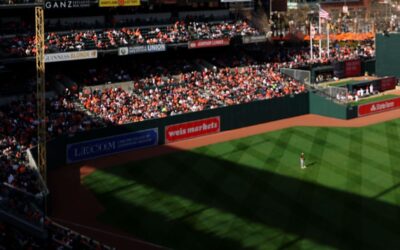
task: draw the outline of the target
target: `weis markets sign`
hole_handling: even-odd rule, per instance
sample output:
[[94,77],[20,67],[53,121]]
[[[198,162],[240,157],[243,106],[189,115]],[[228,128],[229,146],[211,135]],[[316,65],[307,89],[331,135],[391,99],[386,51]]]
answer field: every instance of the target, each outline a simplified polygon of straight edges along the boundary
[[71,61],[89,59],[93,59],[97,58],[97,50],[89,50],[85,51],[76,51],[72,52],[56,53],[51,53],[45,54],[45,62],[48,63],[66,61]]
[[152,44],[150,45],[145,45],[129,47],[122,47],[118,49],[118,54],[119,56],[123,56],[133,54],[152,53],[157,52],[161,52],[166,51],[166,45],[164,44]]
[[358,116],[363,116],[377,113],[394,109],[400,107],[400,98],[396,98],[394,99],[371,103],[358,106]]
[[216,133],[220,131],[220,116],[183,123],[167,126],[165,129],[165,142],[168,143],[192,138],[211,134]]
[[202,40],[190,41],[187,48],[192,49],[202,48],[213,47],[228,46],[230,43],[230,39],[228,38],[224,38],[222,39],[214,39]]
[[145,148],[152,146],[158,145],[158,128],[153,128],[151,129],[145,130],[123,134],[92,140],[71,144],[67,145],[67,163],[72,163],[105,156],[127,151],[140,149]]
[[90,1],[88,0],[66,0],[68,1],[63,0],[59,1],[56,0],[52,1],[45,1],[45,8],[48,9],[59,9],[78,8],[85,8],[90,7]]

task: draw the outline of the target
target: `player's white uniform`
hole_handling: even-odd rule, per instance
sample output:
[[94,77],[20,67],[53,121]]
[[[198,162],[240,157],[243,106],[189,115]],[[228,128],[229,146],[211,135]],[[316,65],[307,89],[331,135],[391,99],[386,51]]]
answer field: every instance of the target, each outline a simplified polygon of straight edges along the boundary
[[306,167],[305,164],[304,154],[302,153],[300,157],[300,165],[301,169],[304,169]]

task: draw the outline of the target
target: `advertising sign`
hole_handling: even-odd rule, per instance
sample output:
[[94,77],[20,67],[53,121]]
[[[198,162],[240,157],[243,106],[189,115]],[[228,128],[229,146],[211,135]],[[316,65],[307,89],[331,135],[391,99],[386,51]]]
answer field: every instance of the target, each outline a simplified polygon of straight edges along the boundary
[[358,117],[377,113],[394,109],[400,107],[400,98],[396,98],[394,99],[370,103],[358,106]]
[[361,74],[361,61],[358,59],[354,59],[356,60],[352,60],[346,61],[344,62],[345,66],[344,67],[345,73],[345,77],[349,77],[360,76]]
[[190,41],[188,45],[188,48],[191,49],[204,48],[211,47],[228,46],[230,43],[230,39],[228,38],[222,38],[220,39],[214,39],[202,40]]
[[92,59],[97,58],[97,50],[88,50],[86,51],[75,51],[71,52],[55,53],[51,53],[45,54],[45,62],[48,63],[58,62],[65,61],[71,61],[88,59]]
[[114,7],[131,6],[140,6],[140,0],[99,0],[99,7]]
[[345,68],[344,62],[337,62],[333,63],[333,73],[334,77],[336,77],[340,79],[344,78],[345,76],[345,70],[344,66]]
[[105,156],[114,154],[126,151],[135,150],[145,148],[152,146],[158,145],[158,130],[159,129],[155,128],[134,132],[96,139],[67,145],[67,163],[72,163]]
[[45,8],[48,9],[62,9],[81,8],[85,8],[90,7],[91,3],[91,1],[87,0],[51,0],[49,1],[45,1]]
[[230,3],[245,2],[250,2],[253,0],[221,0],[221,3]]
[[220,131],[220,116],[214,117],[183,123],[171,125],[165,127],[165,142],[168,143],[187,139],[216,133]]
[[266,36],[264,35],[259,35],[257,36],[244,36],[242,39],[243,44],[256,43],[266,42],[267,40]]
[[164,44],[151,44],[149,45],[142,45],[130,47],[122,47],[118,49],[118,55],[121,56],[129,55],[134,54],[150,53],[166,51],[166,45]]
[[380,80],[380,91],[382,91],[391,90],[396,88],[396,82],[397,84],[396,77],[388,77]]

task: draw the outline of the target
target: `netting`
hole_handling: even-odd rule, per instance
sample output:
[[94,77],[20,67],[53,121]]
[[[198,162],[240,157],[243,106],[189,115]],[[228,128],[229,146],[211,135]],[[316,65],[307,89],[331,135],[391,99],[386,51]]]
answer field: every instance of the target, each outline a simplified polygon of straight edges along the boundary
[[347,88],[343,87],[325,86],[323,86],[315,85],[315,90],[320,94],[331,99],[333,101],[337,103],[340,103],[345,104],[349,102],[348,95],[349,97],[349,92]]
[[293,69],[289,68],[281,68],[280,71],[281,73],[291,77],[301,83],[309,85],[310,84],[311,76],[311,72],[306,70]]
[[311,84],[310,78],[311,76],[311,72],[306,70],[293,69],[287,68],[283,68],[279,70],[281,73],[293,78],[301,83],[306,84],[309,88],[314,90],[319,94],[331,99],[333,101],[337,103],[345,104],[348,103],[348,89],[344,87],[324,86],[316,84]]

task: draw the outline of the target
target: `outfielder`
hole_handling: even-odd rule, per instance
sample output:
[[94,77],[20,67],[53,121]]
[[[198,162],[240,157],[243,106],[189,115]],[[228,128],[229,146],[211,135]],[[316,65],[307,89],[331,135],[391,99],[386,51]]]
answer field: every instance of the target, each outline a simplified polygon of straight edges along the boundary
[[300,156],[300,165],[301,169],[307,168],[306,167],[305,162],[305,158],[304,153],[303,151]]

